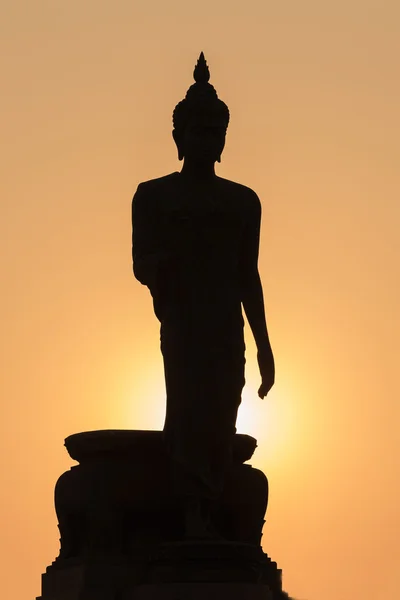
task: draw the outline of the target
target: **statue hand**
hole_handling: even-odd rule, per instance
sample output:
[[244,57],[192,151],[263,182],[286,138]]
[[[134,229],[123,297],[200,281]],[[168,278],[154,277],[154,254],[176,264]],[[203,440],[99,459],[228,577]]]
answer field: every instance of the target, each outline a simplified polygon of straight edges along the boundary
[[258,350],[257,357],[262,381],[261,385],[258,391],[258,396],[262,399],[266,396],[272,387],[274,383],[275,379],[275,370],[274,359],[272,351],[269,345],[266,347]]

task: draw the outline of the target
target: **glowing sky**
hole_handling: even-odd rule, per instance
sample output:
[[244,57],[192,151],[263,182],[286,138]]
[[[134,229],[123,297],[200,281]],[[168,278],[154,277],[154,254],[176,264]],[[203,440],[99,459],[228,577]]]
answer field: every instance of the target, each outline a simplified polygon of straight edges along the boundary
[[62,441],[70,433],[99,428],[160,428],[163,422],[164,394],[158,329],[148,292],[132,277],[130,249],[130,202],[138,182],[180,169],[171,135],[171,112],[188,88],[199,52],[204,49],[215,87],[232,112],[226,147],[218,173],[254,188],[264,205],[260,266],[277,369],[276,387],[263,403],[255,395],[258,383],[253,342],[248,338],[247,381],[238,429],[257,436],[259,447],[251,463],[265,470],[270,480],[271,495],[263,546],[284,571],[284,588],[301,600],[396,600],[400,568],[399,303],[400,260],[399,107],[400,5],[394,0],[280,1],[205,0],[201,3],[177,1],[3,0],[0,10],[1,112],[0,242],[1,246],[1,471],[0,558],[2,564],[1,597],[22,600],[40,595],[40,575],[59,552],[52,490],[59,475],[71,465]]

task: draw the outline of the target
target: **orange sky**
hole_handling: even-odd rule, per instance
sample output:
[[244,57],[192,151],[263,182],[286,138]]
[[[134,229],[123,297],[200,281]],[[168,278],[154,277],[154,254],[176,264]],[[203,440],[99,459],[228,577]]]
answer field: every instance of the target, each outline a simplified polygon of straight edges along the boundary
[[263,204],[260,270],[264,284],[270,333],[277,364],[277,383],[269,398],[261,403],[255,393],[258,383],[253,342],[249,340],[247,386],[238,429],[257,436],[260,445],[251,464],[265,469],[270,481],[271,495],[263,546],[284,571],[284,588],[301,600],[396,600],[400,570],[399,397],[400,211],[399,204],[400,6],[396,0],[281,1],[203,0],[202,4],[180,0],[95,0],[3,0],[0,11],[1,109],[1,298],[1,518],[0,561],[2,565],[1,598],[30,600],[40,593],[40,575],[58,553],[58,535],[53,505],[55,479],[71,465],[62,441],[70,433],[97,428],[161,428],[164,408],[163,371],[158,345],[158,326],[147,291],[132,276],[130,250],[130,201],[138,182],[179,169],[171,134],[171,112],[192,82],[192,71],[200,50],[205,50],[214,86],[231,111],[226,150],[217,173],[255,188]]

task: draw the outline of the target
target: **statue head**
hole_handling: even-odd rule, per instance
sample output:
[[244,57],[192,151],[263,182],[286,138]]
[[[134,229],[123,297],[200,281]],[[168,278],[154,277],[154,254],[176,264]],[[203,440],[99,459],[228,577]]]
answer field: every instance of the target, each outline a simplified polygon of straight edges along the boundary
[[227,105],[217,97],[216,89],[209,83],[210,73],[202,51],[193,74],[195,82],[189,89],[184,99],[178,103],[173,112],[173,137],[177,146],[179,160],[185,159],[195,162],[219,162],[225,143],[226,132],[229,121],[229,111]]

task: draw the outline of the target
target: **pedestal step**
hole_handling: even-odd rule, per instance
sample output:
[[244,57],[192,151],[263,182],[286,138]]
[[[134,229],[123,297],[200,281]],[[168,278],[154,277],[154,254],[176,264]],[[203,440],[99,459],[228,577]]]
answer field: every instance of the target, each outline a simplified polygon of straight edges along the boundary
[[127,578],[118,573],[102,573],[96,569],[97,577],[94,571],[90,574],[81,567],[75,567],[67,570],[43,575],[43,595],[35,600],[222,600],[226,599],[233,600],[275,600],[268,586],[264,584],[238,583],[167,583],[136,585],[129,583],[121,589],[121,580]]
[[131,595],[122,598],[125,600],[222,600],[226,599],[233,600],[272,600],[271,594],[267,585],[247,584],[218,583],[210,584],[198,583],[200,584],[176,584],[148,585],[138,586]]
[[42,596],[39,600],[222,600],[281,600],[281,572],[277,567],[261,549],[247,545],[222,542],[187,542],[183,543],[137,548],[135,554],[130,557],[119,556],[88,557],[82,560],[70,560],[58,559],[48,568],[42,578]]

